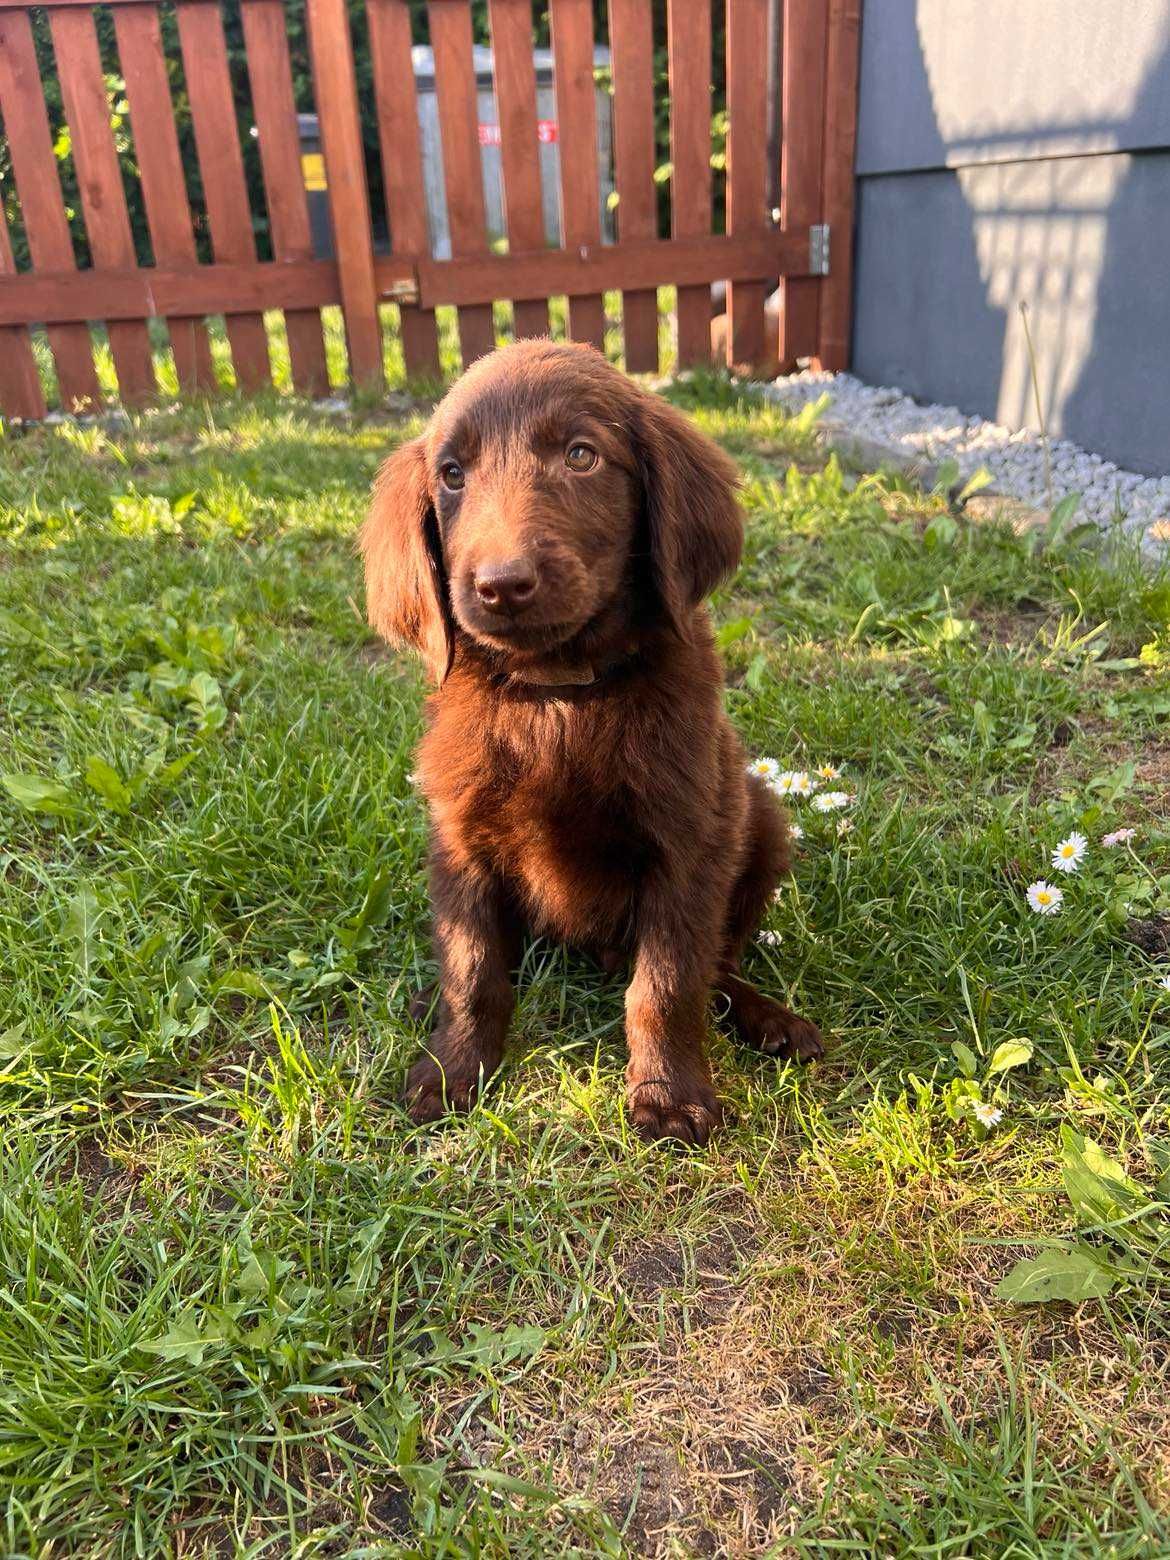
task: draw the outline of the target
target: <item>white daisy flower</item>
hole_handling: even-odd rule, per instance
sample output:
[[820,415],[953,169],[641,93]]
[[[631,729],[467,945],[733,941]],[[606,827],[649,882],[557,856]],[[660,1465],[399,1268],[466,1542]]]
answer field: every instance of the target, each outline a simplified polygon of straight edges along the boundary
[[841,778],[842,770],[838,767],[827,763],[818,767],[814,770],[814,774],[818,779],[829,782],[835,781]]
[[839,837],[844,837],[853,831],[854,827],[854,821],[850,818],[843,818],[837,821],[836,832]]
[[1157,986],[1163,991],[1170,992],[1170,973],[1160,977],[1157,982]]
[[793,822],[788,824],[788,830],[789,838],[794,841],[799,841],[803,839],[804,833],[802,826],[797,823]]
[[753,759],[746,767],[747,773],[761,779],[770,784],[774,782],[779,774],[779,766],[776,760],[767,757]]
[[977,1101],[971,1105],[972,1115],[981,1125],[989,1129],[998,1125],[1003,1118],[1003,1111],[987,1102]]
[[758,942],[766,946],[774,947],[780,945],[782,940],[779,932],[772,930],[764,930],[759,932],[757,938]]
[[1053,869],[1066,874],[1076,872],[1085,855],[1087,847],[1086,836],[1075,831],[1057,845],[1052,854],[1051,860]]
[[773,790],[780,796],[808,797],[816,787],[807,771],[782,771],[770,782]]
[[828,813],[848,806],[853,802],[852,794],[841,791],[823,793],[815,797],[813,803],[814,810],[824,813]]
[[1064,897],[1063,890],[1042,880],[1038,880],[1027,887],[1026,895],[1029,906],[1036,914],[1051,915],[1058,911]]
[[1101,846],[1107,849],[1112,849],[1129,842],[1135,837],[1137,832],[1135,828],[1122,828],[1103,835],[1101,839]]

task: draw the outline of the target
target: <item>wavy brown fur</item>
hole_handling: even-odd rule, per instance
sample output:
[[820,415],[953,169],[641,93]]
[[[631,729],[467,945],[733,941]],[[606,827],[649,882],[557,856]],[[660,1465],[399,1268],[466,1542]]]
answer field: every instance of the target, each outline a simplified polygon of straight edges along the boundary
[[[591,949],[607,964],[633,961],[626,998],[629,1112],[643,1136],[704,1143],[721,1116],[704,1049],[711,990],[722,992],[741,1039],[764,1052],[810,1058],[822,1054],[818,1030],[738,978],[738,960],[788,862],[784,818],[765,786],[746,776],[743,750],[721,706],[722,677],[703,600],[737,566],[743,537],[734,464],[672,407],[637,387],[591,349],[530,340],[501,350],[473,365],[438,407],[425,434],[385,462],[362,535],[370,622],[384,637],[419,649],[437,682],[417,767],[432,816],[431,891],[442,990],[431,1044],[409,1073],[406,1103],[416,1121],[467,1105],[501,1060],[514,1001],[512,975],[525,929]],[[530,598],[507,612],[489,606],[491,572],[516,562],[538,582]]]

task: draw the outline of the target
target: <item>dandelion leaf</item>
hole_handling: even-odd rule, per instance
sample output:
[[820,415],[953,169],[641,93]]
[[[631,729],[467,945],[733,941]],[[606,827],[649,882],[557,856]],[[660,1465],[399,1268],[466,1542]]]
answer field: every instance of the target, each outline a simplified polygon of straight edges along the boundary
[[0,783],[12,799],[22,807],[30,811],[65,817],[73,815],[76,810],[71,793],[63,783],[33,774],[12,773],[0,776]]
[[1037,1257],[1020,1260],[995,1290],[998,1298],[1019,1304],[1065,1301],[1075,1303],[1107,1296],[1117,1282],[1117,1274],[1082,1247],[1053,1246],[1042,1250]]
[[1094,1140],[1084,1137],[1066,1124],[1062,1130],[1064,1184],[1071,1203],[1080,1216],[1094,1224],[1107,1224],[1141,1206],[1147,1200],[1143,1189],[1129,1177],[1118,1162],[1107,1155]]
[[1025,1065],[1033,1056],[1033,1047],[1029,1041],[1022,1039],[1013,1039],[1000,1043],[993,1053],[989,1066],[989,1072],[994,1073],[1004,1072]]

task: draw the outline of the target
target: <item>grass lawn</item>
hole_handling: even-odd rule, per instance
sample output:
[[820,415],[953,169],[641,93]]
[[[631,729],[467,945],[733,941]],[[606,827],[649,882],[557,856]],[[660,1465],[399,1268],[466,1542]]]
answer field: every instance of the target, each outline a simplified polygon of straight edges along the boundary
[[[122,433],[63,425],[0,442],[0,1110],[0,1552],[16,1555],[716,1555],[1126,1556],[1170,1553],[1170,994],[1157,983],[1170,966],[1170,575],[1141,571],[1120,545],[1024,535],[888,480],[846,482],[799,425],[715,379],[671,391],[743,463],[749,535],[743,570],[715,603],[729,670],[727,704],[752,753],[794,770],[835,763],[855,802],[842,814],[794,804],[805,837],[750,967],[759,982],[823,1024],[832,1048],[805,1072],[740,1053],[714,1021],[715,1075],[736,1119],[704,1153],[644,1148],[622,1116],[622,990],[575,956],[539,943],[525,956],[510,1060],[474,1115],[441,1131],[411,1130],[395,1101],[419,1034],[405,1001],[429,976],[423,811],[409,780],[423,687],[415,664],[382,651],[364,626],[353,536],[377,462],[426,412],[327,418],[277,397],[137,415]],[[1062,878],[1049,855],[1073,829],[1089,840],[1081,870]],[[1042,877],[1065,889],[1058,914],[1034,914],[1024,891]],[[1101,835],[1125,826],[1134,840],[1106,850]]]

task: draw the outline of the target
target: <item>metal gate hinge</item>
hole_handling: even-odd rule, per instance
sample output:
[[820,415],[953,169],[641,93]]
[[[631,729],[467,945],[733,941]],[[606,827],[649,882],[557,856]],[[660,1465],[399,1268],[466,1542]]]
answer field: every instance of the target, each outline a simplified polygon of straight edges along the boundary
[[826,276],[830,274],[830,250],[831,228],[829,224],[813,224],[809,230],[809,270],[815,276]]

